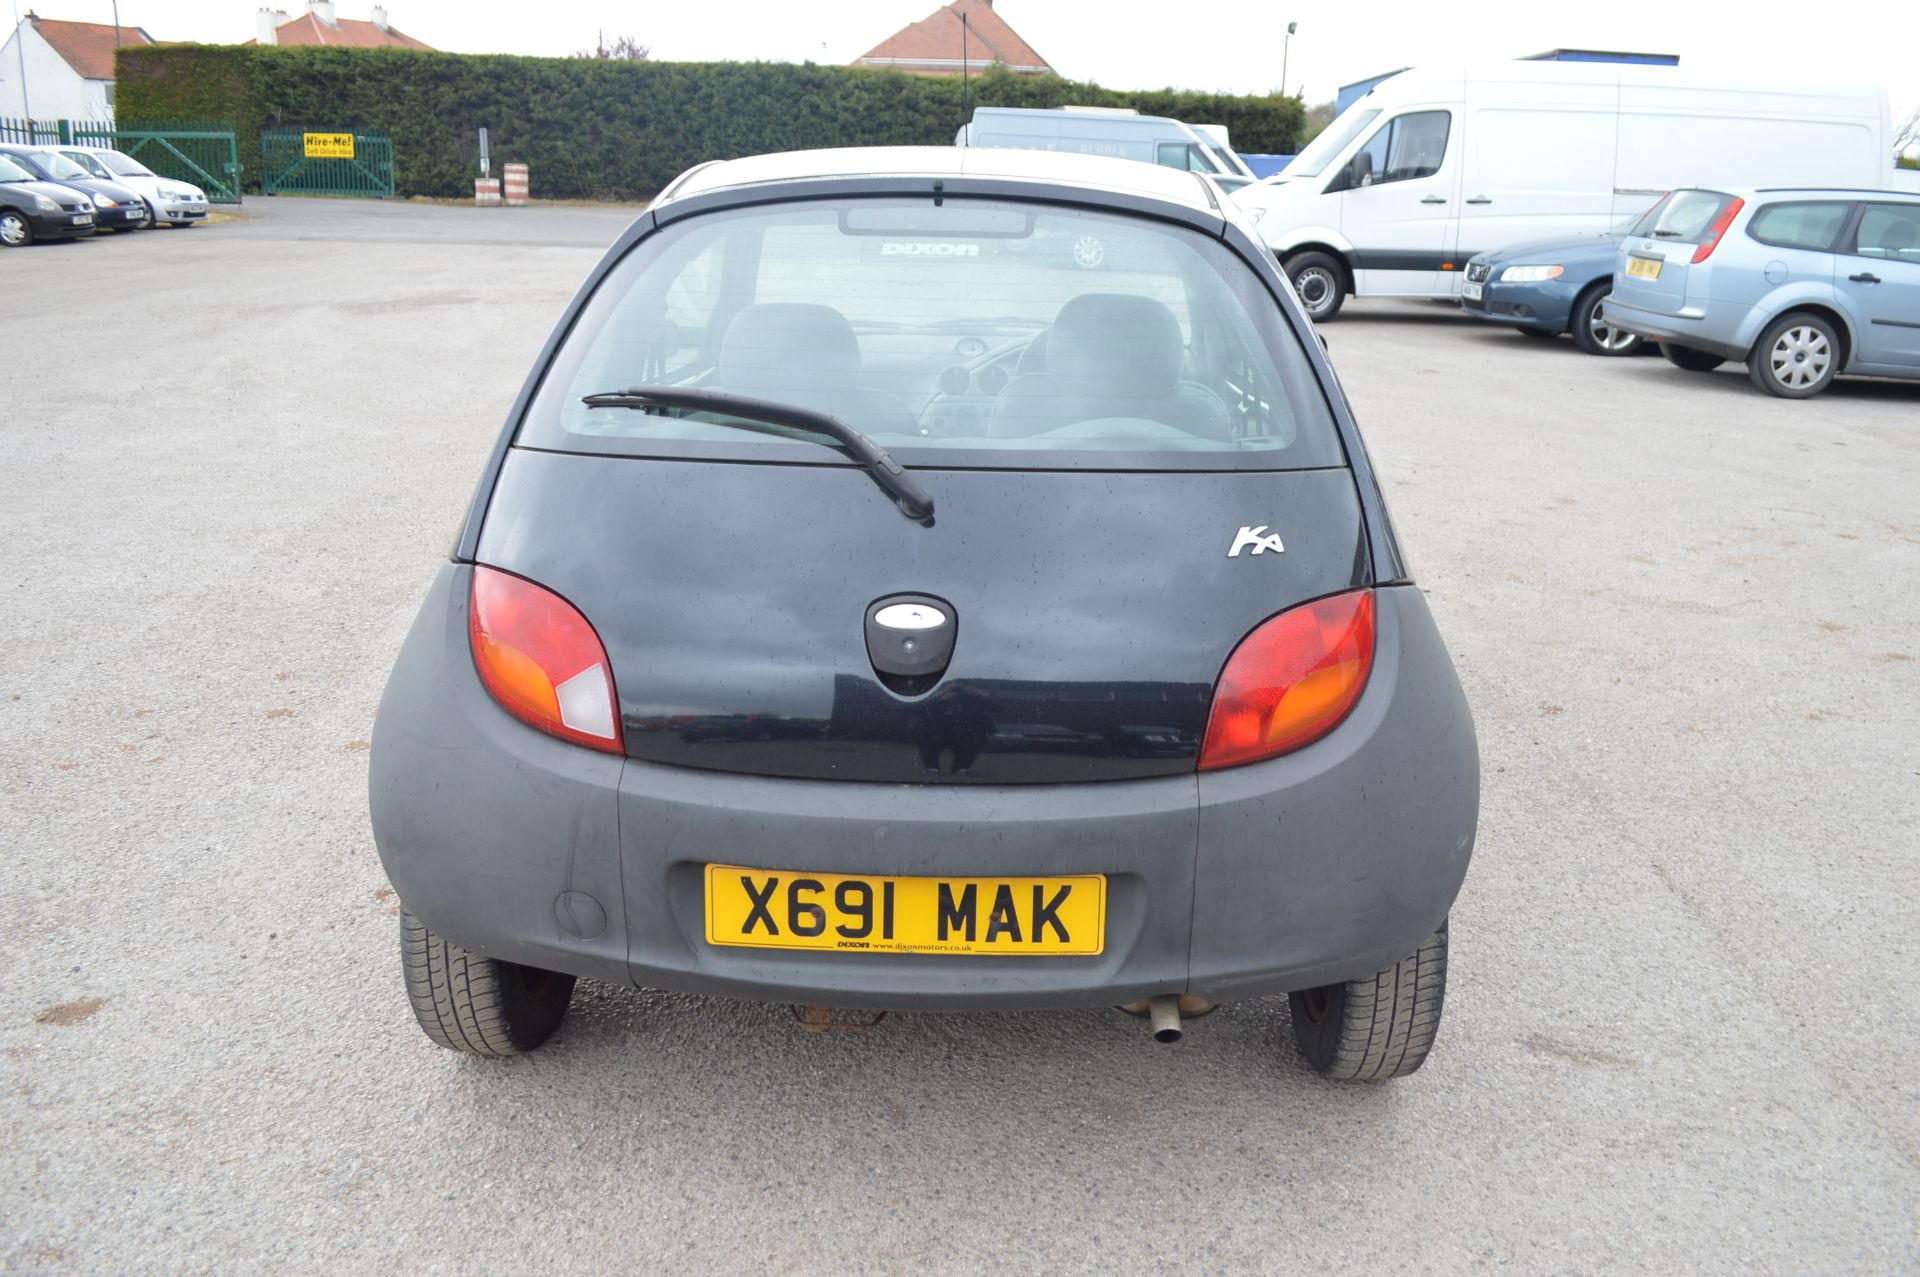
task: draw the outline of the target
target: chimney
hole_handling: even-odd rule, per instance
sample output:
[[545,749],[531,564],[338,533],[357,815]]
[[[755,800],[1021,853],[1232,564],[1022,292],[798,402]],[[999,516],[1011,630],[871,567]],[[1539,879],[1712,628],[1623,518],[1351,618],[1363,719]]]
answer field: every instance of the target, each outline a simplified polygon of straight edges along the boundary
[[374,5],[371,11],[371,21],[374,26],[383,32],[389,30],[389,23],[388,12],[384,5]]
[[277,28],[279,24],[275,11],[264,7],[257,10],[256,17],[256,41],[259,46],[277,45]]
[[330,27],[338,26],[333,0],[309,0],[308,9],[310,14],[318,22]]

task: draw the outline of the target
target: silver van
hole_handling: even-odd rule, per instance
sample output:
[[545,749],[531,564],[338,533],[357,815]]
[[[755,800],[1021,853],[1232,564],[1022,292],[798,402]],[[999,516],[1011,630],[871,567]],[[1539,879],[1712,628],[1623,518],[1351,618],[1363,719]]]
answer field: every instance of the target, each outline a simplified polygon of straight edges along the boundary
[[1606,316],[1615,327],[1659,340],[1669,361],[1690,371],[1708,371],[1730,360],[1745,361],[1753,384],[1777,396],[1798,399],[1817,395],[1843,374],[1920,380],[1920,195],[1880,190],[1742,188],[1673,191],[1621,247],[1612,294],[1605,301]]
[[1252,184],[1257,179],[1239,156],[1198,129],[1174,118],[1141,115],[1129,109],[1076,107],[1050,109],[981,107],[976,109],[971,123],[959,129],[955,145],[1056,151],[1121,158],[1207,174],[1228,191]]

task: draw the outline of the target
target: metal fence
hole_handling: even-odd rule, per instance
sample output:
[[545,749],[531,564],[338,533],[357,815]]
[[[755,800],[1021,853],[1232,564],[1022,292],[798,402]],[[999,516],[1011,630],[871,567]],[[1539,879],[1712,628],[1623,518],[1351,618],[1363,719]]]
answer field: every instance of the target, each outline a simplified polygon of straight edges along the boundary
[[387,134],[348,132],[323,132],[295,129],[267,129],[261,133],[261,190],[267,194],[343,195],[378,198],[391,197],[395,191],[392,142]]
[[75,145],[108,147],[122,151],[160,176],[197,186],[215,203],[239,204],[242,199],[236,130],[229,124],[208,122],[144,123],[138,127],[118,128],[113,121],[37,120],[0,117],[0,142],[27,145]]

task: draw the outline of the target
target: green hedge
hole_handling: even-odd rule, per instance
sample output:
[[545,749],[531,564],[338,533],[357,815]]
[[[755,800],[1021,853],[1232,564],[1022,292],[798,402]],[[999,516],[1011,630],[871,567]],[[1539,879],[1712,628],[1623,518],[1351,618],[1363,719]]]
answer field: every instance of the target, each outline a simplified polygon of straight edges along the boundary
[[[259,186],[259,130],[268,126],[384,132],[393,137],[399,195],[470,196],[477,169],[477,129],[487,126],[495,167],[508,159],[528,162],[536,195],[557,198],[632,198],[650,196],[684,168],[703,160],[828,145],[949,144],[963,118],[960,80],[814,64],[635,62],[312,47],[124,46],[118,52],[117,114],[124,127],[155,119],[232,119],[237,125],[248,190]],[[1044,107],[1065,104],[1133,107],[1143,112],[1227,126],[1240,151],[1292,153],[1302,128],[1302,108],[1296,98],[1234,96],[1169,90],[1125,92],[1054,78],[1023,77],[994,68],[972,78],[973,104]]]

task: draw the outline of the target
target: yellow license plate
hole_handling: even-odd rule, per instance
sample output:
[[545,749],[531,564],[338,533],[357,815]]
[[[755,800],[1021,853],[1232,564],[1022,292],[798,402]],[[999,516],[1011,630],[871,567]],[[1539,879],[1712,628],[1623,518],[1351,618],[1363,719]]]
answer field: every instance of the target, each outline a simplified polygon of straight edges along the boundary
[[1626,274],[1632,277],[1651,279],[1660,278],[1663,261],[1630,255]]
[[1098,955],[1104,950],[1105,875],[1024,878],[951,878],[799,873],[709,863],[706,874],[706,940],[715,945],[854,952],[896,952],[999,955]]

